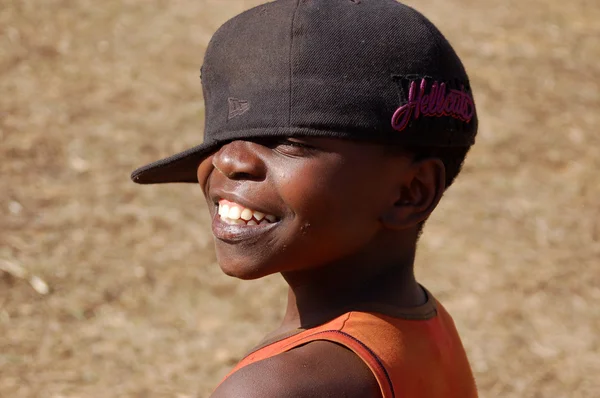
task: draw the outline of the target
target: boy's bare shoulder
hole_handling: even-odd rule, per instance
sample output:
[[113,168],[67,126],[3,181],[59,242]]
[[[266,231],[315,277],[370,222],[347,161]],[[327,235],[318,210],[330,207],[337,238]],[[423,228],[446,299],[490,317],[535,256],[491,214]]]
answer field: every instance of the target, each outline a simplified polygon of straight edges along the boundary
[[290,351],[247,366],[237,371],[221,384],[210,398],[253,398],[276,397],[305,398],[313,397],[340,396],[351,398],[381,398],[380,389],[375,377],[365,363],[353,352],[335,343],[324,341],[316,341]]

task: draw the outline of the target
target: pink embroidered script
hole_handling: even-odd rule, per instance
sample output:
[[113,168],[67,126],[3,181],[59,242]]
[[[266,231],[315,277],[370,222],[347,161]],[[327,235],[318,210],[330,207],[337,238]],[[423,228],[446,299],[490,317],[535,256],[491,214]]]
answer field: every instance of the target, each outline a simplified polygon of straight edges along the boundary
[[417,81],[412,81],[409,88],[408,102],[396,110],[392,119],[392,126],[395,130],[400,131],[404,130],[408,125],[412,117],[417,120],[421,115],[438,117],[445,116],[450,116],[468,123],[470,122],[474,114],[474,104],[471,96],[465,91],[452,89],[446,92],[446,83],[433,82],[428,94],[425,93],[427,88],[427,79],[421,79],[420,88],[417,88]]

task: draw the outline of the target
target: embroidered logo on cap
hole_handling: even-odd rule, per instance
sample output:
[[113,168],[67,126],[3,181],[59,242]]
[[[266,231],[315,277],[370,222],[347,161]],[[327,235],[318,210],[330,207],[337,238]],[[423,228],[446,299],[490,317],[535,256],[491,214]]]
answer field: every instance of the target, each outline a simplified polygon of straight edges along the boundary
[[232,119],[245,113],[250,109],[250,103],[246,100],[242,100],[230,97],[228,99],[229,111],[228,116],[228,120]]
[[392,118],[392,127],[398,131],[402,131],[408,126],[411,119],[416,120],[422,116],[435,117],[449,116],[467,123],[470,122],[474,115],[475,109],[473,100],[470,94],[464,90],[464,85],[460,90],[454,89],[447,89],[447,84],[443,82],[434,81],[428,91],[428,80],[425,78],[421,78],[420,87],[415,79],[410,83],[407,103],[399,107],[395,112]]

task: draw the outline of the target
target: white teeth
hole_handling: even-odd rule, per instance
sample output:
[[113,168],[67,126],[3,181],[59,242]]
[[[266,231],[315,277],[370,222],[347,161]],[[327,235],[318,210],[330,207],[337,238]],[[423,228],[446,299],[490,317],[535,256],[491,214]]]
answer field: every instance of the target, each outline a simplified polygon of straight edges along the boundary
[[234,225],[235,224],[235,220],[229,220],[231,219],[224,217],[226,218],[222,218],[222,220],[226,223],[230,225]]
[[273,215],[268,215],[258,211],[253,211],[240,205],[234,204],[218,203],[218,213],[221,219],[231,225],[263,225],[276,222],[277,218]]
[[248,221],[251,220],[253,215],[251,210],[247,209],[244,209],[241,213],[240,217],[244,220]]
[[236,206],[232,206],[229,210],[227,217],[233,220],[237,220],[240,218],[241,212],[240,208]]
[[229,205],[225,204],[226,205],[220,206],[219,210],[220,210],[219,214],[222,216],[227,217],[229,210]]
[[253,214],[255,219],[259,221],[261,221],[265,216],[265,214],[257,211],[256,210]]

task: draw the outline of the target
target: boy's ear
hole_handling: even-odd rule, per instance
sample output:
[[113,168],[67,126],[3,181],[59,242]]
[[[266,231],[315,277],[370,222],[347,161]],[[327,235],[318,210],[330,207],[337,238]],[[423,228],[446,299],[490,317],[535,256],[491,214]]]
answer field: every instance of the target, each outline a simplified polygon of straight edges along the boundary
[[393,204],[388,207],[381,220],[385,227],[392,229],[398,230],[410,228],[416,226],[427,219],[438,204],[445,190],[445,168],[443,162],[437,158],[426,158],[412,163],[407,171],[403,176],[399,184],[396,196],[393,200]]

